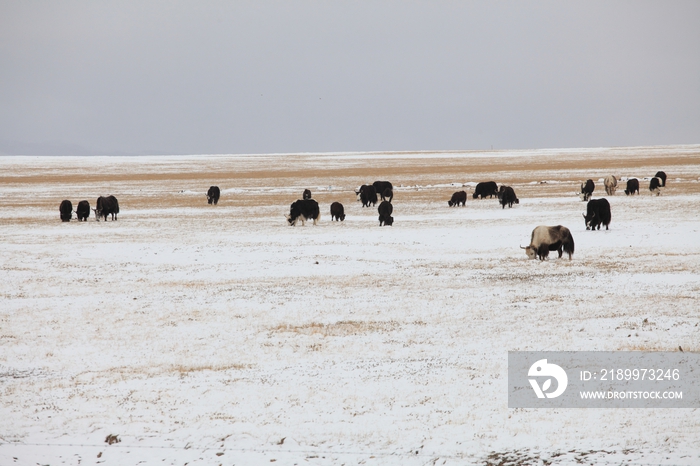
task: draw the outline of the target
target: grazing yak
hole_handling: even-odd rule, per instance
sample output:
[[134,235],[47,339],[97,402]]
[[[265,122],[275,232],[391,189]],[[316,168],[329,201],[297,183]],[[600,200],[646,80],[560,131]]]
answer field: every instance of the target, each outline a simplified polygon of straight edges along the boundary
[[393,208],[391,203],[387,201],[382,201],[378,208],[379,218],[379,222],[380,226],[385,225],[392,226],[394,220],[392,216]]
[[393,197],[393,186],[391,182],[385,181],[375,181],[372,186],[373,186],[377,195],[381,197],[382,201],[387,200],[387,192],[386,194],[387,188],[391,192],[389,197]]
[[295,226],[298,220],[301,220],[302,225],[305,225],[305,220],[312,219],[315,226],[320,218],[320,211],[318,203],[312,199],[303,200],[298,200],[291,204],[290,208],[290,212],[287,216],[287,220],[291,226]]
[[367,207],[376,205],[377,201],[377,193],[375,187],[372,185],[362,185],[359,190],[355,192],[359,199],[362,203],[363,207]]
[[654,176],[660,178],[662,182],[661,187],[665,187],[666,185],[666,181],[667,177],[666,173],[662,171],[658,171]]
[[115,221],[117,220],[117,215],[119,212],[119,206],[118,201],[116,197],[111,195],[107,197],[100,196],[96,202],[96,209],[92,209],[95,211],[96,221],[99,221],[100,217],[104,217],[104,220],[107,221],[107,216],[111,214],[112,220]]
[[587,213],[582,215],[585,220],[586,230],[596,230],[596,226],[599,231],[602,223],[608,231],[608,226],[611,220],[611,214],[610,205],[606,198],[602,198],[600,199],[593,199],[588,202],[587,207]]
[[638,179],[634,178],[627,180],[627,189],[624,191],[626,195],[634,195],[635,191],[638,195],[639,193],[639,183]]
[[473,194],[473,199],[479,198],[483,199],[488,196],[489,197],[498,196],[498,187],[495,181],[490,181],[488,182],[481,182],[476,185],[475,190]]
[[529,259],[533,259],[537,257],[541,260],[545,260],[548,256],[550,251],[558,251],[560,259],[565,251],[569,256],[570,261],[574,252],[574,241],[569,229],[561,225],[555,226],[546,226],[542,225],[535,228],[532,233],[530,246],[525,247],[521,247],[526,253]]
[[613,175],[609,175],[604,178],[604,184],[607,196],[608,195],[614,195],[616,190],[617,184],[617,178]]
[[392,202],[393,198],[393,191],[391,188],[387,188],[382,192],[381,197],[382,200],[387,200],[388,202]]
[[651,178],[650,182],[649,189],[652,194],[660,195],[661,193],[660,187],[662,186],[662,180],[658,177],[653,177],[655,178]]
[[586,182],[581,184],[581,192],[580,197],[582,201],[589,201],[595,188],[595,184],[594,184],[593,180],[589,179]]
[[341,203],[337,202],[333,202],[330,207],[331,220],[341,221],[345,220],[344,207]]
[[467,199],[467,193],[464,191],[459,191],[452,194],[451,200],[448,201],[448,205],[451,207],[453,206],[457,206],[461,203],[464,207]]
[[79,221],[87,221],[88,218],[90,214],[90,205],[88,201],[87,200],[83,200],[78,203],[76,213]]
[[308,200],[312,198],[312,195],[310,190],[309,189],[305,189],[303,192],[302,199],[304,200]]
[[503,186],[503,184],[497,194],[499,201],[504,209],[507,204],[511,209],[513,204],[519,204],[519,200],[516,195],[512,187],[508,186]]
[[218,186],[211,186],[207,192],[206,196],[207,198],[208,204],[212,204],[217,205],[220,197],[220,190]]
[[63,222],[69,222],[72,217],[72,213],[73,209],[71,201],[67,200],[63,200],[59,206],[60,218]]

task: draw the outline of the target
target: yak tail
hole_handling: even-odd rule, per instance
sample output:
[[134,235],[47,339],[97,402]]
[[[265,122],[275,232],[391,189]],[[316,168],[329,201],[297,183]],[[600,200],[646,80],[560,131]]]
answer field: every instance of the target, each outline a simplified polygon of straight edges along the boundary
[[570,261],[572,258],[573,253],[574,255],[574,250],[575,248],[573,236],[569,235],[568,239],[564,241],[562,245],[563,247],[564,253],[565,251],[568,255]]

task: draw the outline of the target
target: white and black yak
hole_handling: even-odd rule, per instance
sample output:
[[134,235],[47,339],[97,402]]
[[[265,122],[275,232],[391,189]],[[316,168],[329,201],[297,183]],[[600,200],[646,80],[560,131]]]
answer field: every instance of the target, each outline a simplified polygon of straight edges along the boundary
[[208,204],[212,204],[217,205],[220,197],[220,188],[217,186],[211,186],[207,192],[206,196],[207,198]]
[[587,213],[583,215],[587,230],[591,230],[600,229],[601,224],[604,225],[607,231],[611,220],[611,214],[610,205],[606,198],[599,199],[593,199],[588,202],[587,207]]
[[306,220],[312,219],[315,226],[320,218],[320,211],[318,203],[312,199],[298,200],[291,204],[289,214],[286,218],[291,226],[296,226],[297,221],[301,221],[302,225],[304,225]]
[[653,176],[660,178],[662,182],[661,185],[661,187],[665,187],[666,185],[667,174],[663,171],[659,171]]
[[589,201],[592,196],[592,194],[595,188],[595,184],[594,184],[593,180],[589,179],[586,182],[581,184],[581,192],[580,197],[582,201]]
[[574,240],[569,229],[561,225],[555,226],[546,226],[542,225],[535,228],[532,233],[530,246],[525,247],[521,247],[526,253],[529,259],[533,259],[537,257],[541,260],[545,260],[548,256],[550,251],[558,251],[560,259],[565,251],[571,261],[574,250]]
[[660,187],[662,186],[662,182],[661,178],[657,177],[653,177],[655,178],[651,178],[650,182],[649,189],[652,194],[660,195],[661,193]]

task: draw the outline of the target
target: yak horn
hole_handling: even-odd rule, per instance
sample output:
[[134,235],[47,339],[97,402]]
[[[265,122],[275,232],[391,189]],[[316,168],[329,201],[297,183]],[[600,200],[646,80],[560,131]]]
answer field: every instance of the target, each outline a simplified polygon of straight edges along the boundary
[[527,247],[524,247],[520,246],[521,249],[527,249]]

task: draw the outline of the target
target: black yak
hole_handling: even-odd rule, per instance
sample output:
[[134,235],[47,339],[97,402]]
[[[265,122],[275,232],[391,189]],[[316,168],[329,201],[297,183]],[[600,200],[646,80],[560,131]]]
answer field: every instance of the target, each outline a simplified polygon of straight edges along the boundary
[[464,191],[459,191],[452,194],[451,200],[448,201],[448,205],[451,207],[453,206],[457,206],[461,203],[464,207],[467,199],[467,193]]
[[72,217],[72,212],[73,210],[71,201],[67,200],[63,200],[59,206],[60,218],[64,222],[69,222]]

